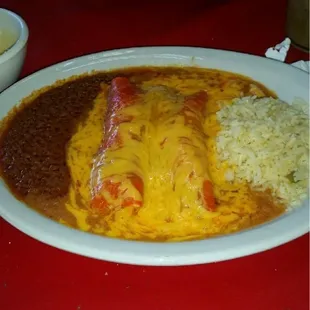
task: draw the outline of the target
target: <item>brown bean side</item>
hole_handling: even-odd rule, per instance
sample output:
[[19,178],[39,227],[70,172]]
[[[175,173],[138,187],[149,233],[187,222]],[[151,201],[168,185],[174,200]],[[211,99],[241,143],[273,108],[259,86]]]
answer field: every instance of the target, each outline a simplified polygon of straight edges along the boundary
[[93,100],[97,95],[102,79],[99,75],[93,77],[85,77],[75,81],[69,82],[64,85],[49,90],[38,97],[30,104],[23,107],[11,120],[7,130],[3,134],[0,143],[0,168],[5,181],[18,197],[22,198],[29,193],[38,194],[43,194],[52,197],[66,195],[70,181],[70,177],[68,168],[66,164],[66,145],[73,133],[78,120],[91,109]]

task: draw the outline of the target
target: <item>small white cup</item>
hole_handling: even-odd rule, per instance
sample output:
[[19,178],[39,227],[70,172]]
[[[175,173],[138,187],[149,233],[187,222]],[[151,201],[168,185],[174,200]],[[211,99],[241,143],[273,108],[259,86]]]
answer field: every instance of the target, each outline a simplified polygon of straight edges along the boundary
[[29,33],[27,25],[23,19],[15,13],[5,9],[0,9],[0,30],[6,30],[13,34],[12,35],[16,37],[16,42],[6,51],[0,55],[0,92],[15,82],[18,78],[22,69],[26,53],[28,37]]

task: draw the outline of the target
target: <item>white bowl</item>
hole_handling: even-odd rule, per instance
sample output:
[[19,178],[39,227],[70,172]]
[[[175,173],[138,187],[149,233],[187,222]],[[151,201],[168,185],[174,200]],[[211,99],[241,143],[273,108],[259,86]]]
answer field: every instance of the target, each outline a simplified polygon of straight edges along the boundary
[[0,92],[15,82],[18,78],[22,69],[26,53],[28,36],[29,35],[28,28],[24,20],[19,16],[17,14],[5,9],[0,9],[0,29],[8,30],[16,37],[16,41],[13,46],[8,49],[7,51],[0,55]]
[[[99,236],[72,229],[52,221],[27,207],[10,193],[4,183],[0,181],[0,215],[11,224],[27,234],[43,242],[61,249],[87,256],[116,262],[145,265],[186,265],[220,261],[239,257],[263,251],[277,246],[301,236],[309,231],[309,199],[305,201],[301,207],[265,224],[237,233],[204,240],[173,243],[163,243],[128,241]],[[9,88],[0,95],[0,101],[7,103],[0,105],[0,119],[4,117],[10,109],[22,99],[36,89],[51,84],[57,80],[94,70],[103,70],[146,65],[162,66],[173,65],[208,67],[231,71],[249,76],[265,85],[276,92],[280,98],[290,102],[297,96],[308,100],[309,75],[302,71],[292,66],[268,59],[239,53],[208,49],[184,47],[148,47],[117,50],[89,55],[63,62],[42,70],[20,81]]]

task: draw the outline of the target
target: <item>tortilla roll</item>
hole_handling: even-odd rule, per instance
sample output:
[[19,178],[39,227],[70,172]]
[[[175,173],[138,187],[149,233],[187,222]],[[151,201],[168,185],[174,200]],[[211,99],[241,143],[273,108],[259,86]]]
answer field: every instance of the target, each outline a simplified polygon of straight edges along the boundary
[[[139,90],[126,78],[118,77],[112,80],[108,93],[107,102],[107,110],[104,123],[104,139],[93,165],[91,177],[92,196],[91,207],[97,210],[109,209],[127,207],[141,207],[143,203],[143,193],[144,189],[143,172],[140,164],[139,155],[143,155],[143,122],[144,116],[140,109],[136,106],[139,101]],[[138,150],[142,150],[139,154]]]
[[169,149],[170,145],[177,145],[177,150],[171,150],[169,156],[175,158],[168,160],[172,163],[171,171],[173,186],[173,190],[182,193],[182,203],[183,207],[191,207],[191,201],[196,198],[204,208],[210,211],[214,211],[216,207],[212,183],[208,171],[208,164],[206,154],[205,134],[203,128],[203,122],[207,99],[207,93],[202,91],[184,98],[183,104],[178,112],[173,114],[165,121],[163,126],[168,127],[164,130],[165,134],[161,139],[160,147]]

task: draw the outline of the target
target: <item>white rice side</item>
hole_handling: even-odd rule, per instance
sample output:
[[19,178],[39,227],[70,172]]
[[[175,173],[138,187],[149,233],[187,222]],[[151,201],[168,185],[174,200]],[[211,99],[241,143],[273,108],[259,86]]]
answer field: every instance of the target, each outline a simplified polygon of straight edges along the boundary
[[291,207],[299,205],[308,195],[309,179],[309,105],[301,99],[296,99],[291,105],[278,99],[268,98],[245,97],[240,99],[235,99],[232,104],[224,107],[216,114],[221,127],[217,137],[217,146],[218,156],[221,161],[227,161],[230,165],[235,167],[234,173],[227,173],[227,180],[248,181],[254,189],[261,190],[270,189],[275,196]]

